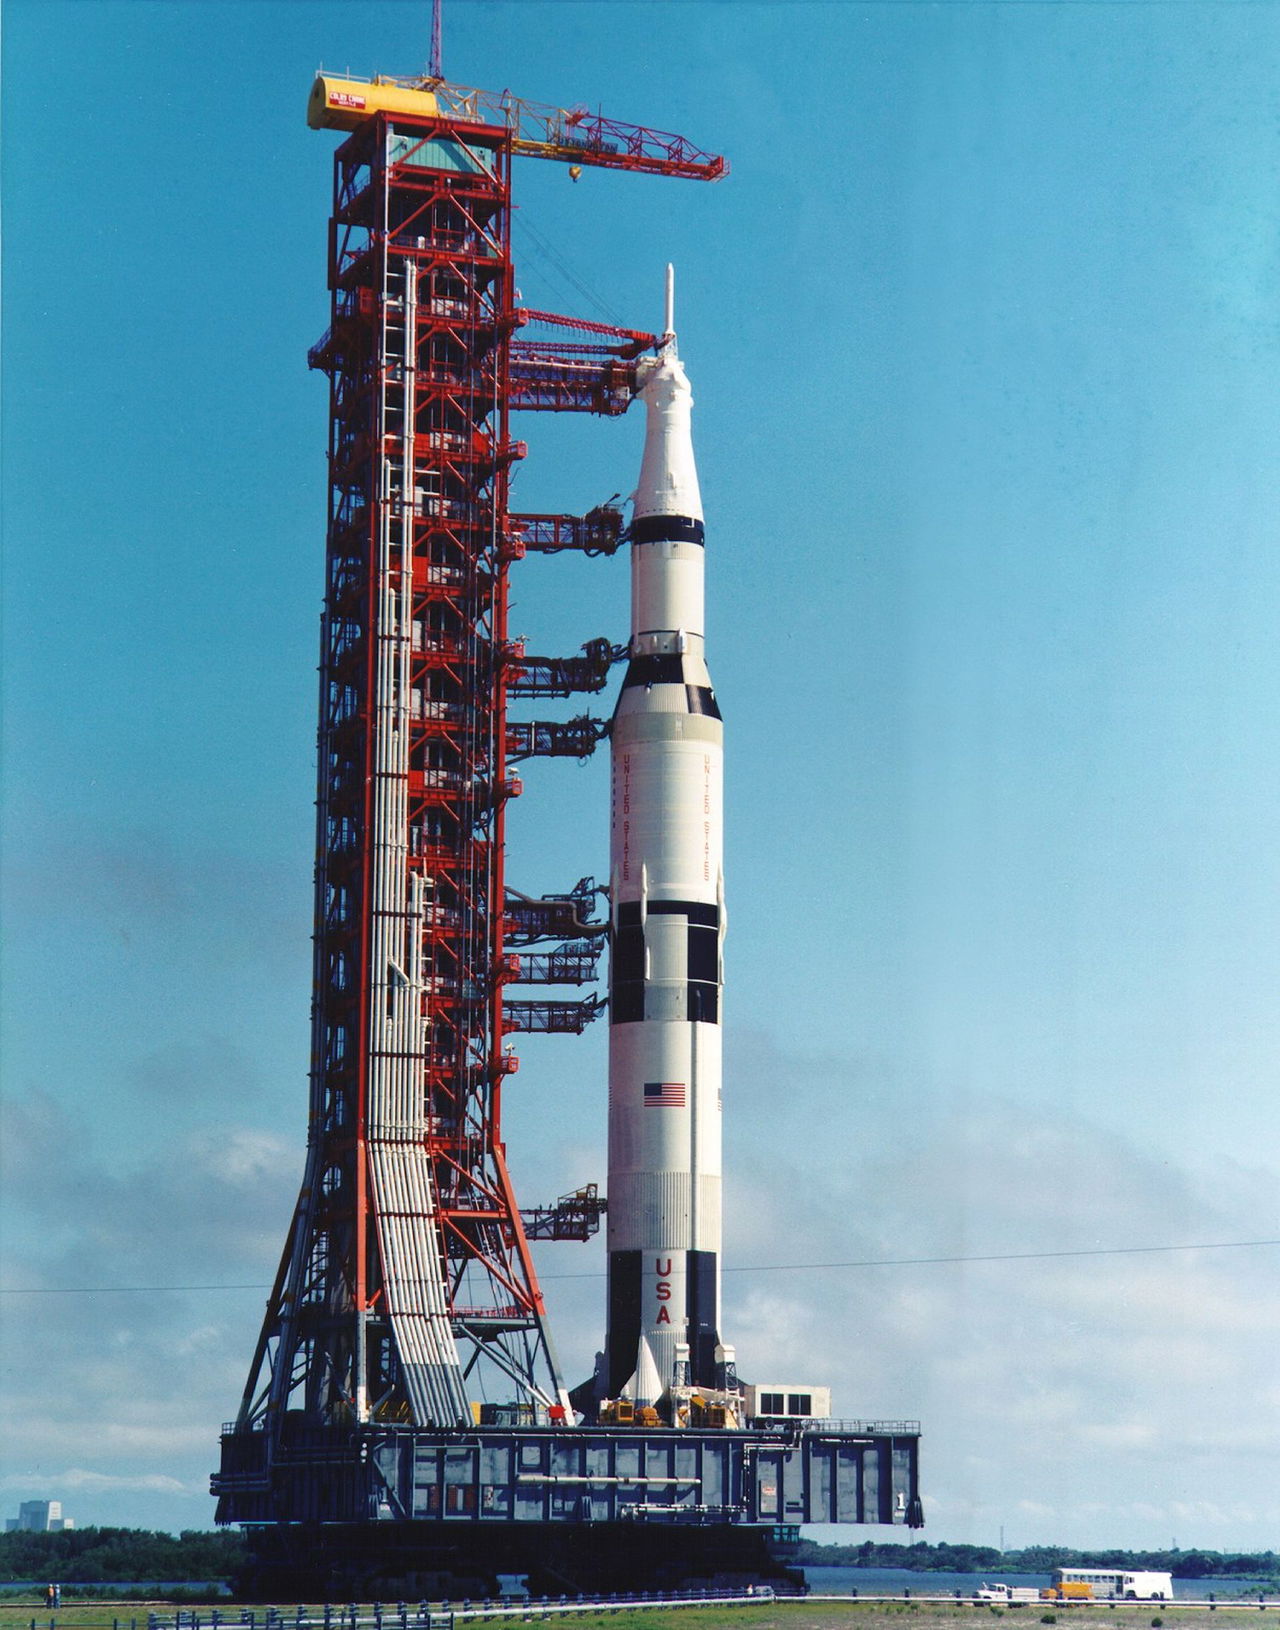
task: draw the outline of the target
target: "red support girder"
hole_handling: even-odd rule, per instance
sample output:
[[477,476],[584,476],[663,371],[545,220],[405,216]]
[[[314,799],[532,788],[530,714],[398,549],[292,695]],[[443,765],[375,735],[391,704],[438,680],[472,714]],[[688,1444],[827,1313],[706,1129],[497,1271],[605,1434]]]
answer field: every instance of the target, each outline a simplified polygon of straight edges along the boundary
[[581,318],[522,307],[517,310],[517,317],[522,327],[533,322],[619,340],[624,343],[613,349],[614,354],[631,358],[639,357],[645,350],[656,349],[659,344],[659,337],[651,333],[632,330]]
[[580,551],[589,556],[614,554],[622,545],[624,538],[624,519],[621,512],[610,504],[596,507],[583,516],[555,514],[518,514],[510,516],[513,546],[521,556],[529,552],[551,554],[569,550]]
[[635,391],[635,365],[615,356],[585,355],[547,343],[517,342],[511,346],[510,377],[510,405],[513,410],[590,412],[603,416],[621,416],[629,406]]

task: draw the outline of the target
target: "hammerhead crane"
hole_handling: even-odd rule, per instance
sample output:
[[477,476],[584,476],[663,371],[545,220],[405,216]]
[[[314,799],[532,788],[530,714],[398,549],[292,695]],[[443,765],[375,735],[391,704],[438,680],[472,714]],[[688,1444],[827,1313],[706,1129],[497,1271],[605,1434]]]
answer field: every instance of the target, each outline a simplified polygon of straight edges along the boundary
[[726,158],[702,150],[682,136],[617,121],[581,106],[566,109],[517,97],[506,91],[495,93],[458,85],[430,76],[409,78],[381,75],[368,79],[330,77],[322,72],[314,85],[307,118],[313,128],[355,129],[362,120],[379,111],[444,119],[510,130],[514,154],[579,165],[714,182],[729,173]]

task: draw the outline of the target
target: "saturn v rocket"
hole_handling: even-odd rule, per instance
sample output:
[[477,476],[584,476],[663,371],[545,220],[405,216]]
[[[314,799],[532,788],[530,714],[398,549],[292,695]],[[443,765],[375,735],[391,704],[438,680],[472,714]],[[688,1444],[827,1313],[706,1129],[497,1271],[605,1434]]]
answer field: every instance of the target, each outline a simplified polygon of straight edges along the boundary
[[704,630],[704,523],[691,438],[692,391],[676,350],[669,268],[666,333],[659,354],[639,367],[637,394],[646,411],[645,443],[630,532],[631,614],[629,660],[611,731],[611,958],[608,1139],[608,1335],[602,1384],[605,1395],[654,1404],[672,1382],[723,1387],[732,1353],[722,1347],[719,1329],[721,1218],[721,955],[725,924],[723,885],[723,728],[706,661]]

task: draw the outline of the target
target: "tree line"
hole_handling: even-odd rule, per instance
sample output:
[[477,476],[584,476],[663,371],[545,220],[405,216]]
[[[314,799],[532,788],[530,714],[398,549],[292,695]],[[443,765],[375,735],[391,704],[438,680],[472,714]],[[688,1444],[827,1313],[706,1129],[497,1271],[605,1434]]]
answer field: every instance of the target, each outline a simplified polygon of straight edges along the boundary
[[[245,1559],[241,1534],[231,1531],[185,1531],[178,1535],[138,1529],[89,1527],[56,1533],[11,1532],[0,1535],[0,1582],[18,1580],[86,1584],[217,1581],[231,1578]],[[1080,1551],[1060,1547],[1038,1546],[1002,1552],[994,1547],[944,1543],[823,1545],[803,1540],[794,1559],[797,1564],[977,1573],[1008,1572],[1047,1574],[1057,1567],[1103,1567],[1168,1571],[1176,1577],[1270,1578],[1280,1576],[1280,1554],[1273,1551],[1258,1553],[1225,1553],[1201,1550],[1112,1550]]]
[[88,1527],[62,1532],[10,1532],[0,1535],[0,1580],[35,1580],[44,1582],[89,1584],[216,1581],[227,1579],[243,1563],[244,1543],[238,1531],[185,1531],[178,1535],[137,1529]]
[[856,1545],[821,1545],[803,1540],[795,1560],[798,1564],[977,1573],[999,1571],[1046,1574],[1059,1567],[1086,1567],[1165,1571],[1182,1578],[1232,1577],[1273,1577],[1280,1573],[1280,1555],[1273,1551],[1258,1553],[1228,1553],[1199,1550],[1076,1550],[1063,1547],[1035,1546],[1006,1551],[980,1545],[918,1542],[910,1545],[867,1542]]

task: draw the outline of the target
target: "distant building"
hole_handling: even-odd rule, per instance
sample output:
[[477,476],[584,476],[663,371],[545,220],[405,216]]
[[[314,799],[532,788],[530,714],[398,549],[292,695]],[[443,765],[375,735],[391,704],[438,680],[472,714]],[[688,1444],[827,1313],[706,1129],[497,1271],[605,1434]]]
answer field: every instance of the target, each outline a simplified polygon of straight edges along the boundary
[[61,1503],[57,1501],[29,1501],[20,1503],[18,1517],[5,1519],[5,1532],[60,1532],[74,1529],[74,1519],[64,1518]]

